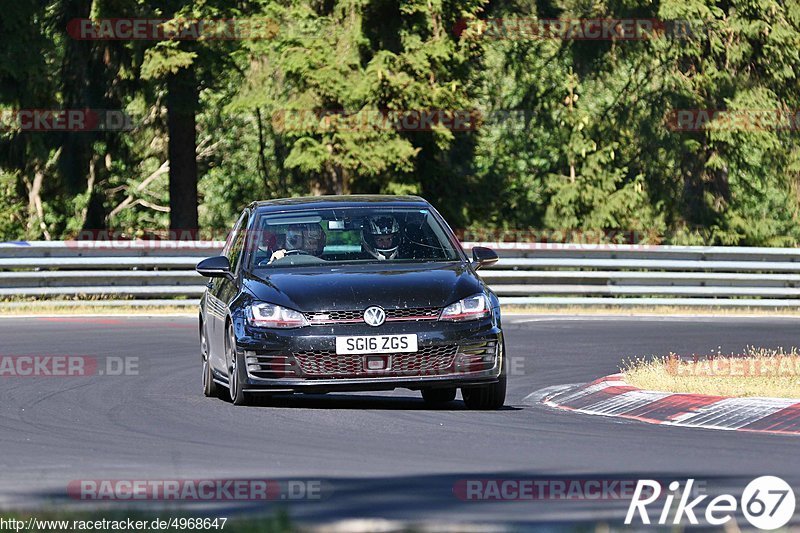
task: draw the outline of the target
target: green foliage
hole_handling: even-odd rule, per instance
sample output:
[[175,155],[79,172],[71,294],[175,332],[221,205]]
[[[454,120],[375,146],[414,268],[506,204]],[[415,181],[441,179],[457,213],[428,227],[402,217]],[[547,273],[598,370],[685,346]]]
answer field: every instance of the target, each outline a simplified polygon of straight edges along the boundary
[[[545,228],[612,231],[618,228],[653,235],[657,241],[689,244],[794,245],[798,242],[797,160],[798,148],[796,131],[767,130],[763,131],[734,130],[713,122],[701,131],[671,131],[665,118],[675,109],[760,110],[797,110],[796,74],[800,10],[797,3],[734,1],[725,10],[707,1],[666,0],[651,8],[639,5],[636,16],[690,20],[694,31],[692,37],[606,43],[500,40],[490,46],[483,105],[487,108],[517,108],[526,111],[524,128],[512,128],[497,123],[482,131],[476,157],[482,181],[504,200],[488,218],[497,227],[532,225]],[[626,5],[614,2],[585,3],[558,3],[560,17],[573,20],[580,17],[613,18],[631,15]]]
[[16,174],[4,172],[0,169],[0,236],[20,236],[24,235],[25,229],[25,216],[26,206],[19,198],[16,191],[18,182],[18,178]]
[[[414,173],[416,159],[421,150],[414,136],[404,134],[380,119],[381,115],[435,109],[466,109],[470,102],[459,68],[469,59],[444,27],[444,22],[469,9],[476,10],[479,4],[462,4],[458,9],[418,2],[405,2],[400,4],[343,2],[322,13],[311,2],[292,2],[287,6],[268,4],[266,14],[279,22],[279,30],[274,39],[248,42],[250,61],[246,82],[228,109],[233,112],[255,107],[263,108],[274,124],[273,133],[288,150],[283,166],[306,178],[312,189],[321,192],[376,191],[420,188],[401,175]],[[450,131],[440,128],[425,134],[435,140],[435,150],[448,149],[453,137]],[[376,47],[376,40],[391,39],[391,46]],[[376,23],[384,33],[374,34]]]
[[181,50],[174,41],[167,41],[158,44],[154,47],[149,49],[145,52],[144,62],[141,68],[141,77],[145,80],[163,78],[170,74],[176,74],[179,70],[191,67],[197,56],[196,52]]

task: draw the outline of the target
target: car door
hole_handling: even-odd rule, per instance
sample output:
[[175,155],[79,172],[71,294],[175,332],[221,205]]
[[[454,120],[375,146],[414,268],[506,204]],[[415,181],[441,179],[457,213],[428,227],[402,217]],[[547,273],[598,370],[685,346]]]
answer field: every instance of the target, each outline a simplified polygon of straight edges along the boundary
[[[230,265],[232,279],[220,278],[220,284],[218,296],[219,300],[223,303],[225,311],[225,316],[229,315],[229,306],[238,294],[241,281],[241,273],[245,259],[245,247],[247,239],[249,220],[250,216],[249,210],[245,210],[237,224],[238,228],[234,237],[227,255]],[[224,329],[224,320],[221,325]]]
[[210,318],[211,331],[209,334],[213,339],[209,347],[212,366],[220,371],[226,371],[225,352],[225,321],[228,314],[228,305],[238,289],[238,275],[249,216],[249,210],[244,210],[231,232],[222,253],[229,260],[231,267],[232,279],[226,278],[211,278],[208,285],[207,305],[209,310],[207,314]]

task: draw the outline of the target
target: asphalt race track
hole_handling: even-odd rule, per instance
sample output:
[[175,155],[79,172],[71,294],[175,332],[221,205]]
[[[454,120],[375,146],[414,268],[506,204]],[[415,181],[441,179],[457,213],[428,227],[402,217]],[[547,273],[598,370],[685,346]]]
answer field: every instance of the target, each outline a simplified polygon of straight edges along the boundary
[[[560,318],[517,315],[505,318],[508,351],[513,358],[506,409],[494,412],[467,412],[459,399],[443,410],[427,410],[417,392],[399,390],[389,393],[283,397],[242,408],[202,396],[196,318],[0,319],[0,355],[77,355],[138,358],[137,375],[74,377],[0,377],[0,506],[17,508],[65,503],[83,508],[97,505],[67,497],[69,481],[87,479],[234,479],[322,480],[323,499],[268,504],[267,510],[286,505],[292,518],[299,522],[325,523],[355,517],[375,517],[414,521],[561,525],[600,519],[621,522],[630,501],[461,501],[452,492],[459,479],[583,479],[694,478],[708,485],[740,493],[750,479],[769,474],[786,478],[800,496],[800,438],[661,426],[557,411],[538,404],[524,405],[524,397],[545,387],[587,381],[617,371],[622,358],[640,355],[742,350],[747,345],[800,346],[800,320],[787,318]],[[187,504],[187,508],[213,516],[264,510],[264,503],[228,502],[216,504]]]

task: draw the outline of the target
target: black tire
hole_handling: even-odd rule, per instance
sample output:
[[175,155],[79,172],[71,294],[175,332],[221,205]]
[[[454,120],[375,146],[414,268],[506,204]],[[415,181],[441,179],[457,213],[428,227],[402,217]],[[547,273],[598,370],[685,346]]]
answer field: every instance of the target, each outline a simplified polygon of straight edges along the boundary
[[235,339],[232,325],[228,323],[225,348],[226,348],[226,359],[228,366],[228,374],[230,398],[233,404],[239,406],[248,405],[250,397],[243,390],[246,380],[246,365],[243,355],[238,354],[235,345]]
[[205,329],[205,324],[203,323],[200,328],[200,335],[201,353],[203,369],[203,392],[205,397],[218,397],[219,393],[219,388],[213,379],[213,373],[210,365],[209,356],[209,347],[207,335]]
[[452,401],[456,398],[457,389],[453,387],[451,388],[432,388],[422,389],[421,393],[424,400],[427,404],[434,405],[441,405]]
[[494,410],[499,409],[504,406],[507,384],[507,366],[505,354],[504,342],[501,346],[501,351],[500,355],[502,363],[501,372],[497,382],[491,384],[478,386],[466,387],[461,387],[462,397],[467,408],[473,410]]

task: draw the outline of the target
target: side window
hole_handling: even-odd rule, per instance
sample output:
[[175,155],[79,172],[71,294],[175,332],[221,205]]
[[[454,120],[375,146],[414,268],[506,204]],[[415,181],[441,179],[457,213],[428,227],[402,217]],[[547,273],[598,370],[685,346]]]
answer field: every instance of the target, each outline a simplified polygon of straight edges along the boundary
[[237,274],[239,263],[241,259],[245,239],[247,232],[248,216],[248,212],[244,211],[237,222],[226,243],[223,253],[228,259],[230,263],[232,273]]
[[234,226],[228,234],[221,254],[229,258],[230,250],[234,239],[243,222],[246,212],[245,210],[240,216]]

